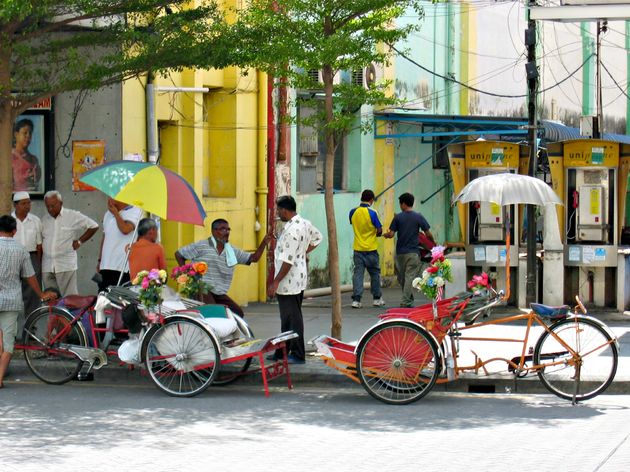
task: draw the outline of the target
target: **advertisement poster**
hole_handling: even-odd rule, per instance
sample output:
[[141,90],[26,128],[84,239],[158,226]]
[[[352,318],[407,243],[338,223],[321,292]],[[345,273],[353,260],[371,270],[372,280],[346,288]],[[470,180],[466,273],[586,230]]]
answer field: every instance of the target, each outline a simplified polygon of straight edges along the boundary
[[92,191],[96,189],[79,181],[82,175],[88,171],[93,169],[101,165],[105,162],[105,140],[84,140],[80,141],[73,141],[72,146],[72,158],[73,162],[72,167],[72,191]]
[[43,194],[45,190],[45,178],[46,168],[44,116],[39,114],[18,115],[13,128],[12,158],[13,174],[13,191],[27,191],[33,194]]

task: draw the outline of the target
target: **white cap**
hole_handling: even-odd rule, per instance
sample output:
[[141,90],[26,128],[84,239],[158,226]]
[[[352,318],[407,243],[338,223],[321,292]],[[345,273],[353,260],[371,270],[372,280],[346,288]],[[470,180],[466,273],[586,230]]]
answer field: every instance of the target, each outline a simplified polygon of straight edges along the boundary
[[13,196],[13,202],[17,202],[23,200],[30,200],[30,196],[28,192],[24,191],[17,191],[19,192],[15,192]]

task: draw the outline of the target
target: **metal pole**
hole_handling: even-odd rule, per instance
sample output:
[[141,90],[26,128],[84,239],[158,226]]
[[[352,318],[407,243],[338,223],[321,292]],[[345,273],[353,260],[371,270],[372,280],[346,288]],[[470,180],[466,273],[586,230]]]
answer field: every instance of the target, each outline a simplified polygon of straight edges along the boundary
[[[536,21],[531,18],[531,10],[528,8],[528,29],[526,37],[528,64],[528,141],[530,154],[528,174],[534,178],[537,166],[537,131],[536,106],[538,82],[538,75],[536,61]],[[536,301],[537,262],[536,253],[537,246],[536,241],[535,205],[527,205],[527,266],[526,289],[526,305]],[[530,7],[535,5],[535,0],[529,0]],[[515,243],[517,246],[518,235],[515,235]]]
[[601,33],[606,32],[607,30],[607,21],[602,22],[598,21],[597,24],[596,49],[596,56],[597,64],[596,62],[597,78],[596,90],[597,96],[597,132],[592,135],[596,139],[601,139],[603,135],[604,131],[603,114],[602,97],[601,74]]
[[149,71],[147,76],[146,95],[146,115],[147,137],[147,158],[149,162],[155,163],[159,163],[159,152],[157,134],[157,122],[155,108],[155,88],[153,82],[153,74]]

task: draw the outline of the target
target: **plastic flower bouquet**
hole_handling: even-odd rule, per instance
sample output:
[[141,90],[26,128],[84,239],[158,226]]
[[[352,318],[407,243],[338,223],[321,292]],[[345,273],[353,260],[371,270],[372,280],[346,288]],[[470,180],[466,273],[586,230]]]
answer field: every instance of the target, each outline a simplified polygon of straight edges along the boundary
[[431,251],[432,258],[429,267],[423,271],[422,276],[413,280],[412,286],[423,293],[426,297],[435,300],[441,300],[446,282],[452,282],[451,262],[444,257],[444,252],[445,248],[442,246],[435,246]]
[[468,281],[467,286],[476,295],[481,295],[486,293],[491,285],[490,284],[489,275],[485,272],[483,272],[479,275],[474,275],[470,281]]
[[149,310],[154,310],[156,306],[160,305],[162,301],[161,295],[163,286],[167,280],[167,274],[165,270],[152,269],[149,271],[140,271],[132,281],[132,285],[139,285],[138,298],[140,302]]
[[184,297],[191,298],[195,298],[209,291],[210,286],[205,282],[202,279],[208,268],[206,262],[194,262],[177,267],[172,270],[171,277],[177,282],[179,291]]

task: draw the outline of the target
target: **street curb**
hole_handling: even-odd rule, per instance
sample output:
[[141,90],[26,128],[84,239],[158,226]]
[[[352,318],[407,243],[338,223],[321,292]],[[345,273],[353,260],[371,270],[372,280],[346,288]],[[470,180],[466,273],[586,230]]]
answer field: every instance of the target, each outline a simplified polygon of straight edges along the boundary
[[[466,374],[454,381],[436,384],[431,391],[440,392],[539,394],[551,394],[539,380],[535,374],[524,378],[515,379],[510,375],[494,374],[487,376],[479,376],[472,374]],[[321,361],[317,359],[308,359],[305,365],[290,365],[290,376],[295,389],[302,387],[309,388],[354,388],[364,390],[360,385],[333,369],[328,367]],[[138,386],[155,387],[148,374],[137,368],[131,369],[125,366],[109,365],[100,370],[94,372],[95,378],[94,382],[79,382],[96,386],[101,383]],[[8,384],[26,381],[31,382],[39,382],[30,371],[25,361],[19,359],[11,363],[10,376],[5,380]],[[259,373],[251,373],[243,376],[232,384],[214,388],[230,389],[231,385],[263,388],[262,379]],[[620,379],[614,381],[604,394],[630,394],[630,379]],[[269,381],[270,387],[279,388],[287,388],[287,382],[286,375]],[[78,383],[73,381],[68,384]]]

